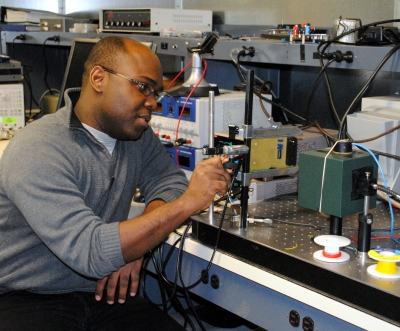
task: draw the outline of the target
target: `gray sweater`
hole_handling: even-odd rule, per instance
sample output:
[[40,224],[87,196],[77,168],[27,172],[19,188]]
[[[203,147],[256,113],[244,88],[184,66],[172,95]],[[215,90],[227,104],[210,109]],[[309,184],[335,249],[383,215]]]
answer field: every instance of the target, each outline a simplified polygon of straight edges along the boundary
[[94,291],[97,279],[103,278],[124,265],[119,236],[118,223],[126,220],[136,187],[140,189],[147,203],[157,198],[170,201],[180,196],[187,186],[187,179],[174,163],[150,128],[136,141],[117,141],[112,156],[82,125],[74,113],[68,93],[78,93],[79,89],[72,89],[66,92],[66,106],[58,111],[28,125],[11,140],[0,161],[0,293],[12,290],[27,290],[39,293],[62,293],[74,291]]

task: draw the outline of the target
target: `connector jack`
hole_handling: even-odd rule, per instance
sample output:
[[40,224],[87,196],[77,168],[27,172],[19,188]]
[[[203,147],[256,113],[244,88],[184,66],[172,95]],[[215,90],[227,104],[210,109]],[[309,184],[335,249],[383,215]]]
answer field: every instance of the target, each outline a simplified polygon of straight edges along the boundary
[[60,37],[59,35],[55,35],[55,36],[47,38],[47,40],[56,42],[60,42]]
[[25,41],[26,39],[26,35],[25,34],[21,34],[16,37],[14,38],[17,40]]

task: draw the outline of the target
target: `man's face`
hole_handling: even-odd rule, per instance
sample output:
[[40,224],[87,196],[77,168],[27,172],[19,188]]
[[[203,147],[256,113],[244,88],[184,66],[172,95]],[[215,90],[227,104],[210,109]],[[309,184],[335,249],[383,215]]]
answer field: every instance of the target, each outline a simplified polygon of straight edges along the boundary
[[104,70],[105,80],[105,85],[99,101],[99,107],[92,112],[100,129],[111,137],[122,140],[137,140],[148,127],[151,116],[151,111],[158,105],[153,94],[147,96],[142,93],[140,88],[136,83],[114,74],[117,73],[133,79],[139,82],[147,84],[156,91],[162,90],[162,74],[161,67],[157,59],[153,55],[148,53],[138,54],[136,52],[134,56],[130,56],[120,62],[113,68],[106,68],[113,70],[115,73],[111,73]]

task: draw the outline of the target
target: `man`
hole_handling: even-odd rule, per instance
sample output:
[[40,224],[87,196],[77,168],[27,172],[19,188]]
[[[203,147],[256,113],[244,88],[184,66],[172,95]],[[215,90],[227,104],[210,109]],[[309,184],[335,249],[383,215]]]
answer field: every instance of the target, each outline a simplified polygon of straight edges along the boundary
[[[11,140],[0,162],[0,330],[180,330],[180,326],[159,309],[152,306],[136,294],[138,287],[138,275],[143,255],[162,241],[172,231],[195,212],[208,207],[216,192],[225,194],[230,177],[217,157],[198,164],[188,186],[186,178],[175,166],[148,125],[159,93],[162,89],[162,70],[158,57],[145,46],[126,38],[107,37],[97,43],[85,64],[82,89],[70,89],[65,93],[66,106],[58,111],[28,125]],[[138,186],[147,201],[143,215],[126,221],[132,198]],[[72,105],[69,94],[81,92],[77,105]]]

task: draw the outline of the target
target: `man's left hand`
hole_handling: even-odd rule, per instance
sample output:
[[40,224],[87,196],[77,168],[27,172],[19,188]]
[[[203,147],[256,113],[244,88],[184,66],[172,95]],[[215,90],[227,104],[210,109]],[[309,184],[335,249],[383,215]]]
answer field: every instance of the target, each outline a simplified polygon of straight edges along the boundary
[[116,294],[118,295],[118,302],[122,305],[125,301],[129,289],[130,296],[135,296],[138,290],[141,266],[142,266],[143,258],[142,258],[127,264],[119,269],[118,271],[114,272],[109,276],[97,281],[96,289],[95,294],[95,298],[98,302],[102,299],[105,288],[107,295],[107,304],[114,304],[115,300]]

